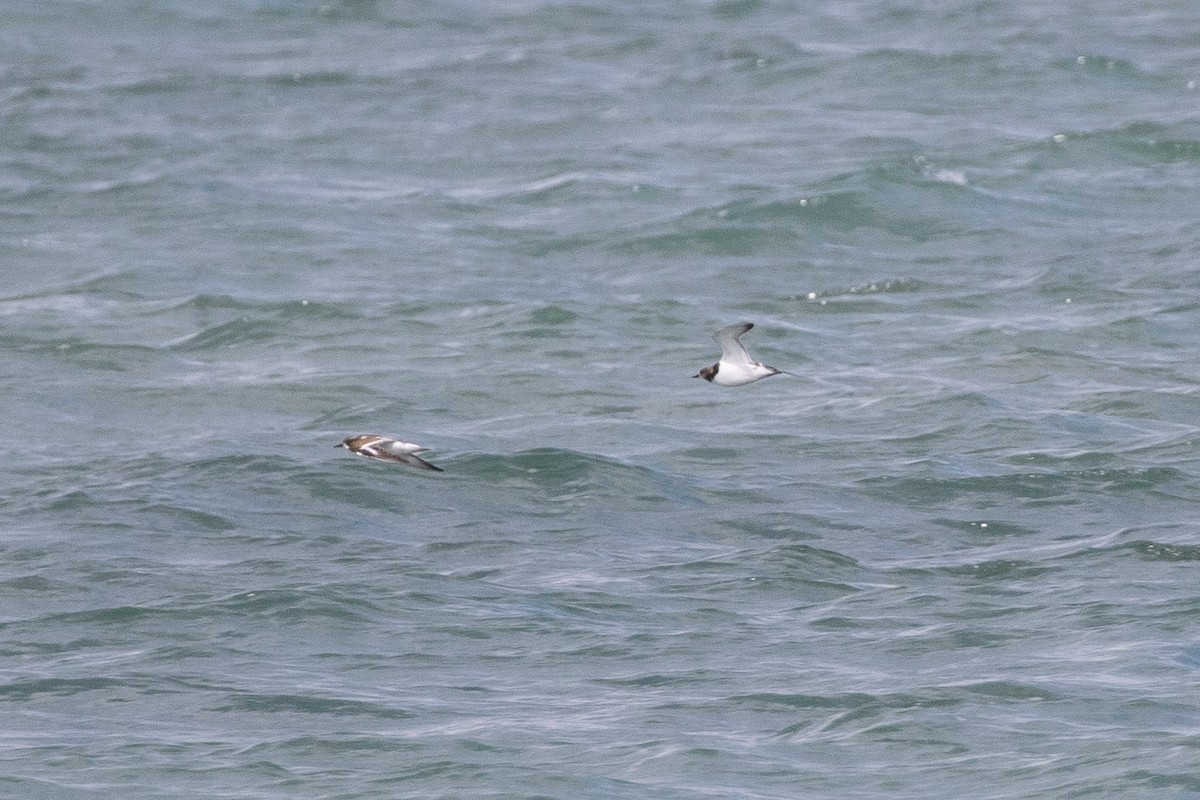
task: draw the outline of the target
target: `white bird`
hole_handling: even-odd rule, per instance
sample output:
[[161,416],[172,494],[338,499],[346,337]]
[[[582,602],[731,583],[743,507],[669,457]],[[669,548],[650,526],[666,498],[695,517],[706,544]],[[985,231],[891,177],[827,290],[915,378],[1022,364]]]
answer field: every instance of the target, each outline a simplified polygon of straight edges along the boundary
[[702,369],[692,377],[703,378],[711,383],[724,386],[740,386],[780,373],[791,374],[754,360],[739,340],[741,336],[753,328],[753,323],[740,323],[721,328],[712,337],[721,346],[722,354],[718,362]]
[[440,468],[435,466],[415,455],[428,449],[414,443],[377,435],[359,435],[347,438],[335,447],[344,448],[355,454],[363,457],[402,463],[422,469],[436,471],[444,471]]

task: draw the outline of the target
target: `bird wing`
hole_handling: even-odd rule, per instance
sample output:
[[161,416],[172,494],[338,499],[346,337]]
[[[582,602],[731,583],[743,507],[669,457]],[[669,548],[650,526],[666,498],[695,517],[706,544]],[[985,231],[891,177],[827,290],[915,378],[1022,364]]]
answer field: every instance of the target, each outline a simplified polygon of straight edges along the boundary
[[357,454],[372,459],[396,462],[421,469],[435,471],[443,471],[442,469],[433,465],[417,456],[407,452],[394,452],[385,445],[367,445],[360,449]]
[[754,327],[753,323],[739,323],[722,328],[715,333],[713,337],[723,350],[721,360],[736,363],[750,364],[754,363],[748,352],[738,339]]
[[396,457],[397,460],[414,467],[426,470],[435,471],[445,471],[440,468],[430,463],[415,455],[408,454]]
[[404,454],[395,453],[389,450],[386,445],[375,443],[360,447],[358,450],[354,451],[356,455],[380,460],[397,461],[403,461]]

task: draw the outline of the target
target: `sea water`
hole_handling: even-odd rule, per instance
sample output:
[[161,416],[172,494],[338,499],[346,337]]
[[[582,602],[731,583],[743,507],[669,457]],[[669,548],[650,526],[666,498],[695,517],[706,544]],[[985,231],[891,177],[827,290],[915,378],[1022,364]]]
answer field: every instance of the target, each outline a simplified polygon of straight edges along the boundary
[[[0,350],[6,420],[0,486],[0,796],[18,798],[946,798],[1200,798],[1200,19],[1191,3],[960,1],[490,2],[13,0],[0,9]],[[712,331],[740,320],[756,323],[743,340],[757,359],[796,373],[729,390],[690,377],[719,356]],[[360,432],[419,441],[444,474],[355,458],[333,445]]]

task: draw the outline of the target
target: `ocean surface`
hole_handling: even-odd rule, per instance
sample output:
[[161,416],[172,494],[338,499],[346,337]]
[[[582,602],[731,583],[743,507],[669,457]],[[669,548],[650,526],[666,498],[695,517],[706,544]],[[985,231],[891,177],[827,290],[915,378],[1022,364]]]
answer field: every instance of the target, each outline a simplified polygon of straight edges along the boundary
[[[631,800],[1200,798],[1200,17],[1192,0],[1009,3],[1004,0],[667,1],[10,0],[0,7],[0,350],[5,416],[0,498],[0,797],[25,800],[567,798]],[[731,390],[690,377],[717,358],[714,329],[754,321],[743,342],[764,362],[794,373]],[[334,445],[363,432],[418,441],[443,474],[357,458]]]

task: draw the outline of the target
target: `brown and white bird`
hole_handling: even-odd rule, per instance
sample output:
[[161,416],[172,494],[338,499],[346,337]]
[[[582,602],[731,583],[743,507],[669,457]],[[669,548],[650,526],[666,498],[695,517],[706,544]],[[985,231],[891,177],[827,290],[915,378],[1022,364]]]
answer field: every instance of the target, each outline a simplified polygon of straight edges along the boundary
[[421,469],[435,471],[444,471],[419,457],[415,453],[426,451],[428,449],[414,443],[377,435],[358,435],[347,438],[335,447],[345,448],[356,455],[372,459],[398,462]]

